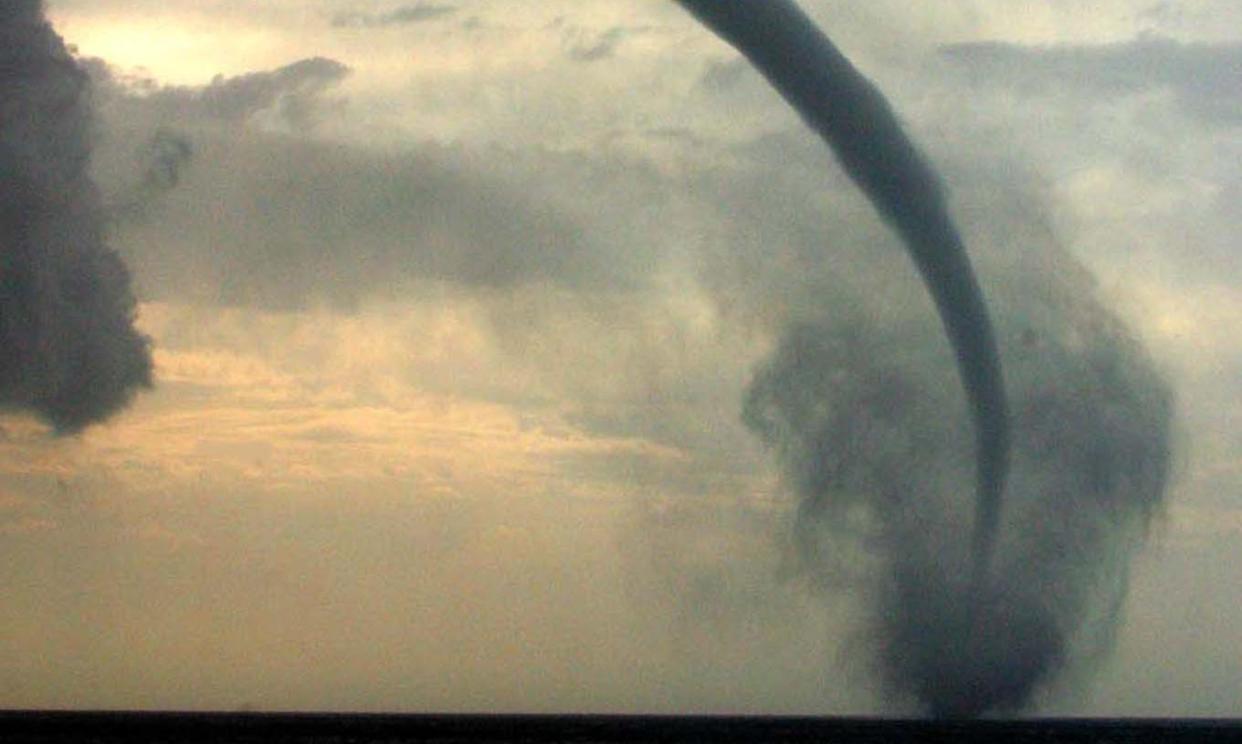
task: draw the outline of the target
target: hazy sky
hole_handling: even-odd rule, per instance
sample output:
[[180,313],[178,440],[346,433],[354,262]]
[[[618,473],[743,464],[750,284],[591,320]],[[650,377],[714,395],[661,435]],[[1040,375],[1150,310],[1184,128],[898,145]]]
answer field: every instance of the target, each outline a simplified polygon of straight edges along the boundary
[[[142,330],[153,337],[157,386],[115,419],[67,440],[20,416],[0,419],[0,586],[0,706],[676,712],[885,712],[867,667],[852,595],[814,590],[789,564],[793,503],[771,457],[740,416],[748,384],[789,323],[859,312],[878,328],[932,311],[900,247],[802,124],[735,54],[666,0],[48,0],[48,16],[96,76],[96,179],[116,213],[111,241],[135,274]],[[1176,469],[1170,504],[1136,563],[1117,649],[1087,680],[1048,691],[1039,710],[1057,714],[1242,715],[1242,435],[1242,335],[1242,7],[1234,0],[1071,0],[809,1],[802,3],[890,99],[944,176],[987,291],[1004,300],[1006,256],[1065,250],[1095,276],[1099,295],[1140,337],[1177,394]],[[948,354],[942,338],[927,337],[928,354]]]

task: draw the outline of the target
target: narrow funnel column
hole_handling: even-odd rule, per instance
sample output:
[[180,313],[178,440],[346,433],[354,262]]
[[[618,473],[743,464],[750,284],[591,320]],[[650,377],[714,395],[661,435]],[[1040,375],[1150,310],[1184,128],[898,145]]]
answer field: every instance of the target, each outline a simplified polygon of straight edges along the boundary
[[743,54],[831,147],[841,164],[887,222],[900,235],[934,299],[955,354],[976,427],[977,507],[973,546],[973,580],[977,586],[985,581],[995,540],[1008,465],[1009,424],[998,350],[986,305],[960,237],[950,218],[938,177],[903,131],[889,103],[791,0],[677,0],[693,15]]

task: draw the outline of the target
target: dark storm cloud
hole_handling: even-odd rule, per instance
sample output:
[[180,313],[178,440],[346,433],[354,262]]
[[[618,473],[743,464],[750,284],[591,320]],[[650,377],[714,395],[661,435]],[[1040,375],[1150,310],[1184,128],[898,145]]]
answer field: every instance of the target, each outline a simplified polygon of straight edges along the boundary
[[403,6],[387,12],[375,13],[354,11],[337,13],[332,17],[331,26],[339,28],[375,28],[424,22],[442,18],[457,12],[458,8],[449,5],[426,3],[420,3],[412,5]]
[[[324,301],[349,307],[374,296],[404,291],[408,282],[441,281],[468,291],[502,290],[535,284],[566,288],[622,291],[643,281],[641,265],[651,250],[640,245],[626,253],[622,246],[638,230],[612,208],[594,219],[616,221],[615,230],[588,230],[583,205],[563,199],[561,173],[587,188],[591,174],[551,155],[540,167],[518,155],[500,150],[469,154],[449,148],[430,147],[390,154],[343,146],[200,129],[194,131],[194,161],[183,182],[160,200],[161,219],[124,227],[125,249],[135,268],[140,293],[149,298],[187,298],[271,308],[305,308]],[[641,179],[636,179],[631,196],[641,195]]]
[[1031,95],[1050,95],[1073,89],[1087,90],[1094,95],[1120,97],[1158,89],[1170,89],[1187,112],[1207,122],[1235,125],[1242,122],[1242,43],[1215,44],[1182,42],[1160,37],[1145,37],[1130,41],[1099,45],[1024,46],[998,42],[947,45],[941,52],[975,85],[1008,87]]
[[92,138],[89,80],[43,17],[41,2],[20,0],[0,5],[0,349],[0,407],[33,411],[64,432],[72,432],[120,410],[138,389],[150,384],[151,366],[147,340],[134,330],[135,303],[125,266],[104,241],[104,219],[100,200],[89,175]]

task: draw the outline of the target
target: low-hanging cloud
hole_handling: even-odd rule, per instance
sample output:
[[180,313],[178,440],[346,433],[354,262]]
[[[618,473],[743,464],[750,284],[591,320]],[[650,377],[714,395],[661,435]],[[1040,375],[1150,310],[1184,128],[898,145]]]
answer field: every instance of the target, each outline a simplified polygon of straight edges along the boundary
[[[572,288],[636,282],[640,268],[629,262],[605,263],[602,253],[623,238],[588,235],[574,214],[552,200],[539,198],[540,182],[527,183],[527,194],[505,182],[504,172],[516,167],[525,179],[534,175],[504,152],[494,152],[489,162],[492,178],[481,172],[481,164],[437,148],[391,155],[355,148],[197,130],[194,134],[194,159],[184,181],[160,201],[160,219],[124,226],[126,254],[133,262],[141,295],[151,299],[196,299],[235,305],[297,309],[324,303],[348,308],[367,298],[405,291],[411,281],[444,281],[476,292],[542,283]],[[213,216],[222,212],[231,215],[224,223]]]
[[0,407],[33,411],[62,432],[74,432],[123,408],[137,390],[151,383],[151,362],[147,340],[134,329],[135,304],[126,267],[105,242],[105,221],[101,201],[88,172],[92,143],[89,79],[44,18],[41,1],[17,0],[0,7],[0,348]]

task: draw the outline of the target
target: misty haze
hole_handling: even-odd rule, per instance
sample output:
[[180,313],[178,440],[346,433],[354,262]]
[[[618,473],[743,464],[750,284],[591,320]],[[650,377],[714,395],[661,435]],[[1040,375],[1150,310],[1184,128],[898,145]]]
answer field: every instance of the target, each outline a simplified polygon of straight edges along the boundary
[[1233,0],[1067,4],[806,0],[755,5],[684,0],[423,1],[12,0],[0,6],[0,651],[0,708],[929,715],[1242,716],[1242,438],[1235,434],[1242,364],[1242,39],[1242,8]]

